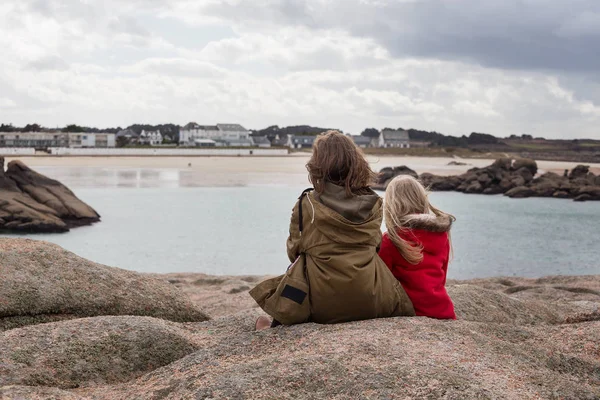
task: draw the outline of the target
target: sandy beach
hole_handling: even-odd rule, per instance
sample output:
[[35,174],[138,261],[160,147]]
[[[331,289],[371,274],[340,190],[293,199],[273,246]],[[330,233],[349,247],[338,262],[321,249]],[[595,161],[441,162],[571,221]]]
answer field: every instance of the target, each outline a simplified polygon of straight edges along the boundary
[[[274,157],[50,157],[44,156],[7,158],[7,162],[18,158],[33,168],[39,167],[74,168],[100,168],[108,170],[115,168],[145,169],[166,174],[170,172],[177,174],[183,186],[221,185],[230,186],[252,184],[277,184],[299,185],[308,184],[305,165],[310,155],[309,153],[296,153],[288,156]],[[405,165],[420,173],[428,172],[439,175],[453,175],[460,174],[473,167],[483,167],[493,163],[492,159],[469,159],[430,157],[384,156],[367,156],[375,172],[386,167]],[[570,169],[579,164],[571,162],[538,161],[540,173],[550,171],[562,174],[565,169]],[[596,174],[600,173],[600,164],[590,164],[590,170]],[[468,165],[447,165],[452,161],[460,161]]]

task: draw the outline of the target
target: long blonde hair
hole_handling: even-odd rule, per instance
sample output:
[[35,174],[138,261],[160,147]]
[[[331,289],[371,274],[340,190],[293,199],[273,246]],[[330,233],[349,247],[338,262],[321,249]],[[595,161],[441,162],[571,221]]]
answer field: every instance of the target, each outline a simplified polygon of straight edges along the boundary
[[[423,260],[423,247],[413,242],[407,241],[400,236],[400,232],[408,229],[412,222],[420,218],[420,216],[427,215],[448,219],[450,223],[454,221],[455,217],[440,210],[433,206],[429,201],[428,196],[428,192],[418,180],[408,175],[401,175],[396,177],[388,184],[385,195],[384,210],[384,217],[389,237],[404,258],[411,264],[415,265],[419,263]],[[450,233],[448,229],[448,236],[450,241]]]

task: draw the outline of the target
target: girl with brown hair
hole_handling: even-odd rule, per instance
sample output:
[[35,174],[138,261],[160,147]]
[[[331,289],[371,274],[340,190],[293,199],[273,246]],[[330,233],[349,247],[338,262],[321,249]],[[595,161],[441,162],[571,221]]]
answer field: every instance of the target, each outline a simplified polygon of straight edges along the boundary
[[[288,256],[294,268],[302,268],[301,273],[296,270],[294,280],[285,280],[286,275],[263,282],[251,291],[251,295],[268,314],[285,324],[302,322],[335,323],[373,318],[406,315],[414,315],[414,309],[406,293],[376,253],[382,239],[381,228],[383,213],[382,199],[368,187],[375,177],[366,159],[350,138],[336,131],[329,131],[317,138],[314,143],[312,156],[306,166],[315,191],[305,191],[293,209],[287,246]],[[262,316],[256,323],[256,329],[267,328],[272,321]]]

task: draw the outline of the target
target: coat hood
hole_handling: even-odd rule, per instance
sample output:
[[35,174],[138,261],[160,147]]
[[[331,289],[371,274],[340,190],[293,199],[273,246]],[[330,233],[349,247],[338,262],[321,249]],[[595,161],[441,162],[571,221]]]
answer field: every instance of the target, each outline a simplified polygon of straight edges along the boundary
[[438,216],[433,214],[410,214],[402,218],[403,228],[428,231],[433,232],[446,232],[450,231],[454,218],[448,215],[442,215]]
[[343,187],[327,182],[322,193],[311,192],[308,199],[312,208],[308,212],[313,214],[312,221],[316,229],[322,233],[330,240],[337,243],[350,245],[361,244],[378,245],[381,239],[382,209],[382,199],[371,190],[365,194],[348,196]]

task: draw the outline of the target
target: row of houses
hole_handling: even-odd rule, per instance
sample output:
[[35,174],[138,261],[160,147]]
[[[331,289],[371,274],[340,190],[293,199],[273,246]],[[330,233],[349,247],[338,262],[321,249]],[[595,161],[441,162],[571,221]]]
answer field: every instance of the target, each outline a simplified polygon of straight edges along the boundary
[[149,131],[143,130],[139,133],[131,129],[120,130],[116,135],[116,139],[125,139],[127,144],[134,144],[155,146],[163,144],[165,142],[173,142],[173,138],[168,135],[163,135],[159,130],[153,131]]
[[[23,132],[0,133],[0,147],[22,147],[45,148],[57,147],[80,148],[108,148],[115,147],[117,140],[122,139],[124,143],[142,145],[157,146],[166,143],[175,143],[175,138],[157,131],[149,131],[143,130],[139,133],[127,128],[115,134],[108,133],[58,132]],[[290,135],[281,133],[264,136],[251,136],[251,132],[239,124],[199,125],[191,122],[180,129],[178,145],[188,147],[252,147],[267,148],[272,146],[299,149],[312,147],[316,136]],[[349,135],[358,147],[365,148],[373,147],[382,148],[410,148],[410,142],[408,132],[403,130],[383,129],[377,137],[357,136]]]
[[[410,141],[408,132],[404,130],[383,129],[377,137],[372,137],[356,135],[349,135],[357,146],[363,148],[410,148]],[[268,136],[254,136],[253,139],[267,142],[274,146],[283,147],[287,147],[295,149],[311,148],[317,136],[288,135],[286,134],[275,134]]]
[[[250,131],[238,124],[201,125],[191,122],[180,129],[179,146],[202,147],[286,147],[296,149],[311,148],[317,136],[292,135],[277,133],[264,136],[252,135]],[[387,128],[382,130],[377,137],[357,136],[350,136],[359,147],[364,148],[372,147],[383,148],[410,148],[409,133],[404,130]]]
[[116,143],[115,138],[115,134],[105,133],[61,132],[2,132],[0,135],[0,147],[21,147],[42,148],[59,147],[82,148],[92,148],[96,147],[103,148],[115,147]]
[[45,148],[57,147],[80,148],[114,148],[118,138],[125,138],[127,144],[134,144],[155,146],[163,144],[165,139],[170,143],[174,139],[167,135],[163,135],[160,131],[148,131],[142,130],[140,134],[130,129],[126,129],[118,132],[117,134],[111,133],[57,132],[22,132],[0,133],[0,147],[22,147]]
[[[215,147],[251,147],[257,145],[250,136],[251,132],[239,124],[227,124],[205,125],[200,125],[192,121],[180,129],[179,142],[179,146]],[[267,143],[259,139],[259,142],[263,145]]]

